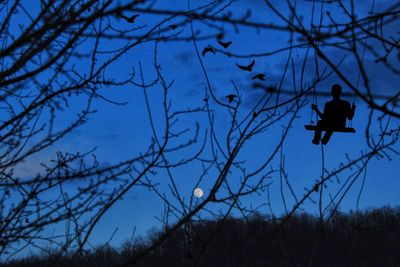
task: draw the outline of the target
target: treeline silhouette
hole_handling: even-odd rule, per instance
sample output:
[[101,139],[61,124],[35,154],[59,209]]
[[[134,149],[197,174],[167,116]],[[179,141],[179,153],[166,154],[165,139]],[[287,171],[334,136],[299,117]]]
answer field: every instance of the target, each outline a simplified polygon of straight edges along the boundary
[[[304,213],[295,215],[283,223],[267,216],[254,215],[246,219],[229,218],[222,220],[196,222],[175,233],[161,246],[137,262],[135,266],[219,266],[312,266],[400,266],[400,207],[382,207],[384,208],[366,210],[361,212],[335,213],[328,222],[323,222],[317,217]],[[4,267],[44,267],[48,266],[67,267],[81,266],[90,267],[106,267],[119,266],[142,252],[163,231],[153,230],[144,238],[137,238],[131,242],[126,242],[119,248],[114,248],[108,245],[102,246],[78,255],[73,253],[58,257],[56,253],[39,256],[33,256],[1,264]]]

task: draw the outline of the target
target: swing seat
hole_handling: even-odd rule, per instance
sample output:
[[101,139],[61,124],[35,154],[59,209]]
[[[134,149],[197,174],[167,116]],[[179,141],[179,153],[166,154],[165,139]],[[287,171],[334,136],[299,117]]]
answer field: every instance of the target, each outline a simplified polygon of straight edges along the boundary
[[347,128],[349,127],[340,128],[334,128],[322,127],[318,127],[315,125],[306,125],[304,126],[306,130],[314,131],[318,129],[322,130],[323,131],[330,130],[334,132],[352,133],[354,133],[357,131],[353,128]]

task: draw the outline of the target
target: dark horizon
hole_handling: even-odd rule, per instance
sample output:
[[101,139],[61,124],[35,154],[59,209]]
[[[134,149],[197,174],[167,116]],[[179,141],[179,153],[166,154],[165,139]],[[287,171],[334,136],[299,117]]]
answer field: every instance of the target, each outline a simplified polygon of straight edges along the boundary
[[[299,266],[305,266],[311,263],[317,266],[359,265],[366,266],[376,265],[383,266],[396,266],[400,261],[397,244],[398,238],[394,237],[400,235],[400,206],[392,208],[386,207],[364,211],[346,213],[338,212],[334,213],[329,221],[321,227],[319,218],[306,213],[298,213],[293,216],[282,225],[280,221],[266,215],[254,214],[246,218],[225,218],[193,222],[187,227],[176,232],[156,250],[132,266],[197,266],[206,264],[211,267],[216,266],[289,266],[295,264]],[[151,229],[145,237],[128,238],[116,248],[108,243],[99,245],[77,256],[73,253],[63,256],[54,263],[59,252],[55,251],[50,255],[44,253],[23,259],[18,259],[2,266],[7,267],[32,267],[61,266],[78,267],[82,266],[91,267],[104,267],[123,266],[142,252],[144,247],[158,236],[163,234],[164,229]]]

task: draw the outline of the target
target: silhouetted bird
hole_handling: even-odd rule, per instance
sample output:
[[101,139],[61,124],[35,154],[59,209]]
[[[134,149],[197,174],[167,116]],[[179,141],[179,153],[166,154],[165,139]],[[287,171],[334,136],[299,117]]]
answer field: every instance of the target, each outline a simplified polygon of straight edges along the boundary
[[230,94],[225,97],[228,98],[229,103],[233,102],[234,100],[234,99],[238,96],[234,94]]
[[210,46],[208,46],[204,48],[202,52],[202,56],[204,57],[208,52],[210,52],[214,54],[216,53],[214,48]]
[[255,60],[253,60],[249,65],[245,66],[240,65],[236,63],[236,64],[238,67],[239,68],[242,70],[251,72],[253,67],[255,64]]
[[254,111],[252,115],[254,119],[255,118],[257,117],[257,113]]
[[134,23],[136,19],[136,18],[140,16],[140,14],[136,14],[130,17],[126,16],[121,14],[120,17],[127,21],[129,23]]
[[174,30],[179,27],[175,24],[171,24],[173,25],[169,25],[168,28],[172,30]]
[[218,41],[219,44],[226,49],[232,44],[232,41],[225,42],[221,41]]
[[259,74],[254,75],[251,79],[254,79],[252,80],[256,79],[260,80],[265,81],[265,74],[261,73]]

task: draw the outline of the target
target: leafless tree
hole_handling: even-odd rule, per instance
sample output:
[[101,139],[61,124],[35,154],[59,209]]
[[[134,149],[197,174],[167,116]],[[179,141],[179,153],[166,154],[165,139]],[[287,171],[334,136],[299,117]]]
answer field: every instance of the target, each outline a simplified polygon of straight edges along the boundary
[[[399,92],[395,88],[386,94],[377,94],[371,86],[365,58],[371,56],[391,75],[399,75],[394,53],[399,52],[399,38],[384,30],[399,21],[400,4],[396,4],[378,12],[373,11],[365,17],[358,17],[352,1],[349,8],[343,1],[286,1],[285,11],[271,1],[265,1],[264,7],[277,17],[277,21],[269,23],[252,20],[251,13],[237,14],[231,11],[234,1],[205,2],[192,8],[190,0],[178,10],[157,8],[157,1],[128,1],[122,4],[111,1],[42,1],[32,10],[22,1],[4,1],[0,3],[3,20],[0,29],[2,44],[0,52],[1,71],[0,75],[2,119],[0,126],[1,152],[1,212],[0,231],[1,253],[14,255],[28,246],[35,246],[46,251],[47,247],[38,247],[37,240],[43,240],[57,247],[60,253],[73,249],[82,252],[94,228],[111,207],[134,187],[146,186],[166,207],[159,221],[165,231],[122,265],[133,264],[156,249],[162,249],[162,244],[178,230],[185,229],[187,254],[189,258],[193,224],[209,216],[224,220],[234,211],[246,218],[260,208],[243,203],[255,194],[266,199],[263,204],[271,209],[272,217],[282,225],[308,201],[316,197],[322,226],[328,222],[357,180],[362,179],[372,158],[388,158],[399,153],[396,147],[400,129],[391,122],[399,118]],[[300,193],[293,190],[285,165],[285,141],[303,107],[308,108],[312,97],[325,94],[315,89],[323,82],[334,75],[352,90],[352,94],[370,107],[369,123],[365,130],[368,147],[356,158],[345,158],[340,166],[331,170],[321,166],[321,173]],[[93,101],[105,101],[114,105],[123,105],[104,96],[103,91],[122,86],[132,86],[142,91],[152,135],[147,149],[136,156],[106,167],[98,162],[93,151],[76,152],[58,151],[51,160],[41,163],[41,171],[36,175],[20,178],[16,173],[31,157],[49,151],[77,128],[84,124],[95,111],[92,107]],[[285,34],[289,43],[273,51],[238,54],[226,49],[208,46],[209,52],[224,55],[227,61],[242,58],[267,58],[283,53],[285,59],[278,84],[265,86],[259,83],[252,86],[264,87],[265,91],[255,103],[244,104],[250,85],[239,85],[234,79],[228,80],[232,89],[226,97],[217,92],[203,55],[204,41],[227,36],[228,26],[235,30],[254,28],[261,34]],[[191,42],[206,85],[198,106],[180,110],[175,108],[176,101],[169,94],[175,83],[164,72],[159,57],[159,46],[172,42]],[[133,63],[131,75],[121,80],[109,78],[107,74],[112,65],[134,48],[150,42],[154,45],[153,61],[155,78],[147,80],[141,62]],[[194,171],[194,188],[207,184],[204,197],[198,199],[181,191],[179,176],[189,164]],[[285,210],[284,215],[275,214],[271,208],[270,185],[275,179],[279,180]],[[343,60],[353,57],[359,72],[354,82],[342,68]],[[324,10],[324,5],[337,5],[347,16],[343,23]],[[81,108],[68,124],[62,121],[63,111],[72,112],[71,102],[83,103]],[[62,223],[68,226],[64,234],[58,236],[46,235],[46,228]],[[259,145],[261,139],[280,126],[282,131],[272,144]],[[303,20],[299,2],[307,3],[313,12],[308,24]],[[337,191],[326,193],[327,182],[339,178],[345,183]],[[253,145],[264,152],[261,160],[249,159],[247,149]],[[149,94],[149,89],[157,89],[163,105],[155,107]],[[152,17],[156,22],[150,26],[137,23],[138,15]],[[103,45],[111,40],[119,47],[105,52]],[[314,64],[313,77],[309,78],[306,68],[311,59]],[[338,51],[344,52],[344,57],[332,60],[329,55]],[[194,129],[183,122],[188,118],[198,122]],[[294,51],[300,51],[301,64],[294,63]],[[208,29],[207,34],[199,30],[198,25]],[[290,89],[285,82],[290,73]],[[71,189],[71,183],[79,184],[79,188]],[[169,185],[166,193],[161,184]],[[163,119],[154,120],[155,113]],[[204,240],[205,247],[211,240]]]

